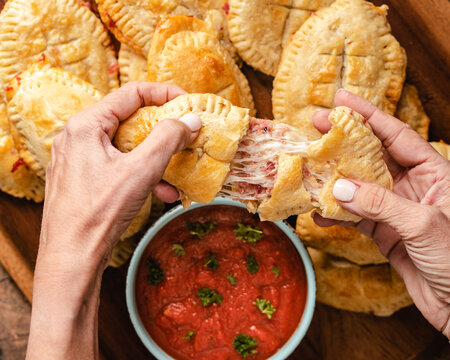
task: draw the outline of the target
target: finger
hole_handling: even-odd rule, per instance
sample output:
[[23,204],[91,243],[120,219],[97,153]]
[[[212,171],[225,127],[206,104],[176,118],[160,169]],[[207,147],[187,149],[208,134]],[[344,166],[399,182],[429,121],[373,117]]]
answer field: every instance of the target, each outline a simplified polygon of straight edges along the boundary
[[323,134],[327,133],[331,128],[332,126],[330,122],[328,121],[328,117],[330,113],[330,110],[318,110],[313,114],[312,119],[313,124],[316,128],[318,130]]
[[319,226],[324,227],[328,227],[336,225],[345,226],[354,226],[357,225],[353,222],[345,221],[340,221],[326,218],[322,217],[319,213],[314,212],[311,214],[315,223]]
[[153,193],[156,197],[162,201],[167,203],[171,203],[176,201],[180,199],[180,193],[176,188],[169,184],[163,181],[162,181],[156,185],[153,189]]
[[431,146],[419,135],[407,125],[394,117],[385,113],[366,100],[341,88],[336,94],[335,99],[336,106],[346,106],[351,108],[365,117],[368,121],[377,137],[382,141],[383,145],[388,151],[394,160],[404,167],[411,167],[425,162],[430,156],[434,155]]
[[201,120],[196,114],[186,114],[178,120],[174,119],[168,119],[158,122],[148,137],[139,145],[133,150],[127,154],[127,156],[131,164],[138,167],[138,171],[145,176],[149,186],[155,185],[160,181],[165,170],[172,156],[184,148],[192,142],[198,134],[201,127]]
[[105,133],[112,139],[119,124],[119,122],[124,120],[131,116],[135,111],[144,106],[155,105],[159,106],[186,92],[176,85],[168,84],[145,82],[130,82],[105,97],[102,100],[79,113],[70,119],[68,122],[77,122],[81,126],[87,129],[87,124],[95,125],[100,123]]

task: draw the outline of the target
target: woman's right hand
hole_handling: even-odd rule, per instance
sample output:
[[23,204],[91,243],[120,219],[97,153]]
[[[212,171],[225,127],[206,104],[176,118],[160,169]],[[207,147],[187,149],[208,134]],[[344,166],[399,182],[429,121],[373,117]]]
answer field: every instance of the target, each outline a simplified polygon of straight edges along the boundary
[[[345,90],[339,90],[335,98],[335,106],[348,106],[363,115],[368,121],[377,137],[382,141],[385,160],[394,180],[394,190],[390,191],[375,184],[370,184],[350,179],[340,179],[336,183],[332,192],[342,207],[364,218],[358,223],[338,222],[323,218],[317,214],[313,215],[315,221],[319,226],[344,225],[353,225],[362,233],[374,239],[384,256],[388,258],[394,268],[404,280],[409,293],[417,307],[431,324],[450,338],[450,162],[439,154],[422,138],[407,125],[399,120],[383,112],[367,101]],[[319,111],[314,116],[313,123],[322,133],[326,133],[331,126],[327,119],[329,111]]]

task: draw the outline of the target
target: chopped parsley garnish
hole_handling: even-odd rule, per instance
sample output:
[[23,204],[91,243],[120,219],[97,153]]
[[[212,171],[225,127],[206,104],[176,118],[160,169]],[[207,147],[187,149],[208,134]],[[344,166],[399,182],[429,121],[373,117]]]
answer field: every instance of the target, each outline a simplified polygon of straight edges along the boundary
[[254,256],[249,256],[247,259],[247,271],[251,273],[251,274],[255,274],[258,272],[259,268],[259,266]]
[[252,303],[262,312],[260,313],[266,314],[268,319],[272,319],[272,315],[276,310],[270,302],[269,300],[257,298],[255,302]]
[[194,235],[201,239],[207,234],[215,230],[217,224],[213,221],[210,222],[201,223],[199,222],[187,222],[187,227],[191,235]]
[[164,280],[164,273],[156,261],[156,260],[151,257],[146,261],[146,266],[149,270],[147,277],[147,283],[153,285],[157,285]]
[[219,262],[217,259],[215,254],[213,253],[212,252],[207,260],[207,262],[203,265],[206,267],[214,271],[218,268],[219,264]]
[[201,298],[201,302],[204,307],[208,306],[214,303],[221,305],[223,299],[224,298],[215,291],[207,287],[206,287],[197,291],[196,296]]
[[175,256],[180,257],[184,256],[186,253],[185,249],[184,248],[181,244],[173,244],[172,247],[172,251],[174,252]]
[[195,336],[195,332],[194,331],[190,331],[186,333],[183,338],[186,340],[190,340]]
[[236,277],[232,274],[230,274],[226,276],[226,278],[230,283],[231,285],[235,286],[236,284]]
[[254,245],[264,236],[263,230],[259,227],[257,226],[246,225],[241,223],[238,223],[236,228],[234,230],[237,239],[241,240],[245,242],[248,242]]
[[275,274],[276,278],[278,278],[280,273],[281,265],[277,267],[272,267],[271,271]]
[[256,352],[258,351],[254,348],[256,347],[258,343],[257,339],[246,335],[245,333],[241,333],[243,334],[239,334],[234,337],[233,346],[236,351],[240,354],[241,354],[244,359],[251,355],[258,353]]

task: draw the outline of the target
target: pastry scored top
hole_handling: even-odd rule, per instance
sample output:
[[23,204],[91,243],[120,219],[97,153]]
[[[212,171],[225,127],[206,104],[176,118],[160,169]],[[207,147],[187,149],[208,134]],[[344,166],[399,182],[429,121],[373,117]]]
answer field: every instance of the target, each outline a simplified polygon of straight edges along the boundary
[[376,7],[371,3],[361,0],[337,0],[331,6],[321,9],[308,19],[294,35],[283,51],[278,71],[274,81],[273,98],[273,111],[275,119],[288,123],[317,138],[321,135],[313,126],[311,119],[313,112],[319,108],[332,108],[335,94],[339,88],[343,88],[365,98],[387,113],[393,114],[400,96],[405,76],[406,58],[404,51],[390,32],[390,28],[386,16],[387,6]]
[[118,87],[117,70],[117,61],[107,33],[100,20],[85,6],[75,0],[9,0],[0,15],[0,91],[3,92],[8,83],[20,72],[25,70],[29,64],[37,60],[43,53],[54,66],[63,68],[76,76],[93,84],[102,92],[107,93]]
[[26,164],[41,178],[45,180],[45,169],[50,160],[50,151],[53,140],[63,129],[66,122],[71,116],[100,100],[103,96],[94,86],[72,75],[68,72],[58,68],[53,68],[46,60],[30,65],[28,69],[15,78],[8,87],[6,93],[9,118],[11,124],[17,131],[21,146],[20,153]]
[[120,79],[121,85],[122,85],[130,81],[147,81],[148,74],[147,67],[147,60],[133,49],[122,43],[118,55],[118,60]]
[[167,16],[161,20],[154,33],[148,57],[148,80],[157,82],[174,83],[190,93],[211,93],[216,94],[230,101],[237,106],[248,108],[254,113],[254,105],[248,82],[228,52],[221,44],[217,36],[217,32],[207,23],[194,17],[178,16]]
[[266,74],[275,76],[283,47],[289,41],[291,37],[310,16],[320,8],[330,5],[335,0],[229,0],[228,24],[231,41],[244,61],[256,69]]
[[130,151],[144,140],[158,121],[168,118],[178,118],[192,111],[201,118],[203,125],[198,137],[187,149],[173,156],[165,173],[163,179],[180,189],[184,195],[184,204],[188,205],[190,200],[207,203],[213,200],[217,194],[227,195],[245,202],[250,211],[258,211],[262,220],[278,220],[310,210],[315,206],[324,217],[354,221],[361,219],[339,207],[332,194],[333,184],[340,176],[377,183],[388,188],[392,188],[392,179],[382,158],[381,144],[364,121],[362,116],[345,107],[335,108],[328,118],[333,125],[331,130],[318,141],[311,143],[296,130],[290,126],[265,120],[250,118],[248,110],[236,107],[224,99],[213,94],[185,94],[159,107],[143,107],[119,126],[114,142],[120,151]]

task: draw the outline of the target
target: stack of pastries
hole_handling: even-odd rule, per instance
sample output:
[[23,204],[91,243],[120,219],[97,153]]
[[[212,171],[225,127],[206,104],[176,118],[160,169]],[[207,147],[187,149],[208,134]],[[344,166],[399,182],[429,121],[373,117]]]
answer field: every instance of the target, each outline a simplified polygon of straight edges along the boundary
[[[335,129],[323,137],[312,125],[311,116],[316,109],[333,108],[333,98],[338,88],[345,88],[369,100],[383,110],[399,117],[427,139],[429,120],[425,114],[415,87],[405,83],[406,53],[391,33],[386,17],[387,9],[362,0],[172,0],[97,0],[93,2],[77,0],[8,0],[0,17],[0,189],[11,195],[41,202],[44,196],[45,169],[50,159],[51,144],[70,116],[99,100],[122,84],[131,81],[151,81],[177,84],[191,94],[180,97],[160,108],[152,107],[141,109],[121,126],[115,140],[116,146],[123,151],[129,151],[151,132],[152,125],[163,118],[198,112],[204,124],[198,139],[190,147],[173,158],[163,178],[183,190],[183,204],[188,205],[191,200],[208,202],[216,195],[236,196],[234,185],[228,185],[233,166],[240,153],[240,145],[253,129],[268,120],[254,118],[256,111],[249,83],[240,68],[243,62],[261,72],[274,77],[272,100],[274,118],[273,127],[286,129],[309,146],[300,154],[284,153],[281,148],[274,152],[278,171],[272,180],[269,195],[262,197],[253,195],[243,200],[251,212],[258,210],[262,218],[276,220],[303,213],[315,208],[325,216],[346,220],[359,220],[338,206],[329,191],[340,173],[392,188],[392,180],[381,157],[381,146],[362,117],[345,108],[335,110],[331,119]],[[371,240],[350,228],[334,227],[320,230],[307,213],[298,216],[297,229],[300,237],[310,246],[317,273],[319,301],[342,309],[387,314],[411,303],[401,280]],[[152,202],[150,198],[121,239],[129,239],[147,224]],[[113,263],[117,266],[124,262],[132,251],[133,244],[124,240],[114,251]],[[306,172],[326,173],[326,179],[308,180]],[[121,43],[117,54],[112,45],[112,35]],[[203,194],[192,190],[206,184]],[[356,159],[363,159],[365,166],[356,166]],[[349,151],[357,145],[360,153]]]

